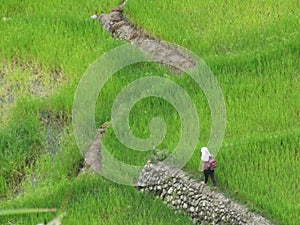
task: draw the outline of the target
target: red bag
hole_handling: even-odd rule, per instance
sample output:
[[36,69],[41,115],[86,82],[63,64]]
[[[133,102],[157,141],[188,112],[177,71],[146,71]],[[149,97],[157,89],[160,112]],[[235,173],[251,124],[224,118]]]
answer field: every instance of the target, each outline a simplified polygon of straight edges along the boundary
[[208,169],[213,170],[217,167],[217,164],[215,159],[213,158],[215,157],[210,156],[209,159],[208,165]]

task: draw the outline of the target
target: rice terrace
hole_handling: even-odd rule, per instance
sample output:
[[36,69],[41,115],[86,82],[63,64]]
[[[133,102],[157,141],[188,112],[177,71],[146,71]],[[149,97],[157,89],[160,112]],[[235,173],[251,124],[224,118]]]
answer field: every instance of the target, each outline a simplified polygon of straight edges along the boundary
[[[300,5],[298,0],[277,1],[273,0],[225,1],[174,0],[162,1],[155,0],[57,1],[1,0],[0,5],[0,185],[0,225],[121,224],[209,224],[300,225]],[[204,159],[204,149],[210,151],[209,161]],[[207,169],[213,158],[215,163],[213,169]],[[205,184],[207,171],[210,177]]]

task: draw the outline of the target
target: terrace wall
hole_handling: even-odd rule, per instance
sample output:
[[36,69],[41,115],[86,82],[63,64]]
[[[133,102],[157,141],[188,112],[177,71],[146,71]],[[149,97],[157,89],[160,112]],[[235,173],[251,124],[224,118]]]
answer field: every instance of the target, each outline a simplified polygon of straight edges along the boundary
[[160,199],[175,211],[188,214],[194,223],[199,224],[226,224],[239,225],[243,224],[252,225],[266,225],[271,223],[264,218],[254,213],[250,212],[246,207],[239,204],[224,196],[223,194],[213,190],[208,186],[200,183],[195,180],[190,178],[181,170],[170,167],[163,162],[153,163],[149,161],[145,166],[139,178],[139,180],[136,186],[141,192],[149,193]]

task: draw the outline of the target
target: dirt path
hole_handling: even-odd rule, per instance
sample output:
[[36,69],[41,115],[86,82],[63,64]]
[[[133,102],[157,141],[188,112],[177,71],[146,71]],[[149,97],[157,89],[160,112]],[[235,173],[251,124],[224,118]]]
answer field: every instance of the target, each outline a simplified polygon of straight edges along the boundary
[[88,149],[84,152],[84,164],[82,170],[81,168],[81,172],[87,171],[90,170],[90,171],[99,173],[101,169],[101,140],[104,136],[105,134],[105,130],[109,125],[108,121],[98,128],[97,133],[98,136]]
[[[195,64],[193,61],[180,47],[176,48],[172,45],[168,45],[167,43],[156,40],[152,37],[147,34],[142,30],[137,28],[130,24],[127,20],[123,15],[123,10],[125,6],[125,2],[123,4],[111,10],[110,14],[103,14],[98,17],[98,19],[105,29],[112,34],[113,37],[122,39],[132,44],[141,49],[144,53],[149,54],[153,58],[163,64],[170,65],[176,65],[177,68],[187,69],[192,68]],[[173,67],[172,71],[179,74],[183,72],[182,71]]]

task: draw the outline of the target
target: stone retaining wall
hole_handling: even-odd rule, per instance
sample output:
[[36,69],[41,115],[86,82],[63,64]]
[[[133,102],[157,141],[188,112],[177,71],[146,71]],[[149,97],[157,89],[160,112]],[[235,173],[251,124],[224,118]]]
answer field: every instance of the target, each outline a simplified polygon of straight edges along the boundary
[[271,223],[264,218],[256,214],[251,212],[245,207],[231,200],[220,193],[211,189],[211,187],[202,184],[188,177],[182,170],[174,169],[162,162],[152,163],[149,161],[145,166],[139,178],[139,180],[136,186],[141,192],[149,193],[160,199],[175,211],[188,214],[194,223],[199,224],[211,224],[254,225],[267,225]]

